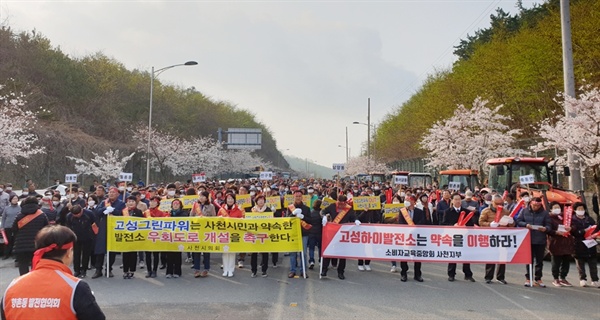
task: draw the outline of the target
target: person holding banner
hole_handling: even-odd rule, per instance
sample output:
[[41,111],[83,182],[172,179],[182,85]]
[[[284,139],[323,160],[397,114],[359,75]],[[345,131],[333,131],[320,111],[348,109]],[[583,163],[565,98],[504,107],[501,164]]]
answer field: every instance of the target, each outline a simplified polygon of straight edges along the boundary
[[[145,251],[145,259],[147,271],[146,278],[155,278],[157,275],[157,271],[161,252],[157,252]],[[160,206],[161,199],[159,196],[155,196],[150,199],[150,206],[148,210],[144,213],[146,218],[152,219],[153,218],[168,217],[168,213],[160,210],[159,206]]]
[[[331,204],[322,211],[323,217],[322,223],[324,227],[328,223],[334,223],[338,224],[349,223],[355,223],[360,226],[360,221],[356,219],[356,215],[352,207],[346,203],[347,199],[345,195],[338,195],[336,203]],[[337,270],[339,279],[344,280],[345,278],[344,274],[346,263],[346,259],[338,259]],[[328,269],[331,259],[329,258],[324,258],[321,276],[326,278]]]
[[[441,224],[449,226],[474,226],[473,218],[474,214],[473,212],[469,213],[466,217],[463,217],[468,221],[461,221],[461,219],[465,214],[468,210],[465,208],[461,208],[461,204],[462,200],[460,194],[456,193],[452,195],[451,207],[445,211],[443,215]],[[463,267],[462,269],[465,276],[465,280],[472,282],[475,282],[469,263],[463,263]],[[448,273],[448,281],[452,282],[455,281],[457,263],[449,263],[447,271]]]
[[[218,216],[222,217],[237,218],[244,218],[244,212],[237,206],[235,194],[228,192],[225,196],[225,203],[218,212]],[[223,277],[233,277],[235,268],[236,253],[224,252],[222,253],[223,267]]]
[[309,231],[308,236],[308,244],[307,242],[309,257],[309,268],[310,270],[314,269],[315,261],[315,246],[321,256],[322,232],[322,217],[320,212],[322,204],[322,200],[318,199],[313,202],[311,213],[309,217],[309,222],[312,226]]
[[[311,213],[310,208],[303,203],[303,192],[298,189],[293,192],[294,198],[294,203],[288,206],[286,216],[289,217],[296,217],[300,219],[302,234],[302,243],[303,253],[300,258],[304,258],[300,265],[303,270],[302,274],[308,278],[308,274],[305,274],[305,270],[307,263],[306,255],[308,243],[308,238],[309,230],[313,227],[309,222]],[[296,276],[298,260],[298,252],[290,252],[290,271],[287,278],[292,278]]]
[[[374,210],[362,210],[362,212],[358,213],[357,219],[362,223],[370,224],[373,223],[380,223],[382,215],[380,209],[376,209]],[[358,271],[372,271],[370,264],[371,260],[367,260],[359,259],[358,262]],[[370,188],[366,188],[367,191],[362,193],[361,196],[369,196],[368,192],[371,191]]]
[[[190,217],[212,217],[216,216],[215,208],[213,204],[210,203],[209,195],[210,197],[209,191],[205,191],[202,184],[199,189],[198,201],[194,202],[190,211]],[[194,274],[195,278],[203,277],[207,277],[209,273],[210,267],[210,253],[208,252],[200,253],[195,251],[192,255]],[[200,261],[202,254],[204,257],[203,263],[204,269],[201,273],[200,268]]]
[[[181,252],[166,252],[166,278],[177,278],[181,277],[182,273],[182,256]],[[171,202],[171,206],[170,217],[185,217],[189,216],[189,211],[183,209],[183,205],[180,199],[176,199]]]
[[[550,209],[551,229],[548,233],[548,249],[551,255],[551,259],[552,273],[554,280],[552,284],[558,287],[569,287],[573,286],[566,280],[570,266],[570,258],[574,252],[574,238],[571,234],[572,207],[566,208],[564,216],[560,203],[555,201],[550,204]],[[569,215],[571,217],[564,218]]]
[[[424,211],[420,209],[415,207],[416,201],[417,201],[416,197],[411,195],[405,199],[404,204],[404,208],[400,208],[399,224],[403,224],[411,226],[420,225],[428,225],[427,217]],[[414,262],[413,266],[414,272],[414,280],[420,282],[424,281],[422,277],[421,266],[421,262]],[[400,262],[401,272],[401,281],[406,282],[407,280],[408,264],[405,260]]]
[[[96,271],[92,277],[93,280],[102,276],[102,272],[104,265],[105,257],[107,250],[107,215],[122,216],[122,211],[125,207],[125,203],[119,199],[119,190],[115,187],[110,187],[108,194],[108,198],[104,201],[100,203],[95,212],[97,225],[99,230],[96,239],[95,248],[94,252],[96,256],[96,266],[95,264]],[[109,266],[107,272],[110,278],[115,276],[112,273],[112,267],[115,261],[116,256],[116,252],[110,252],[108,259],[109,261]]]
[[[501,227],[515,227],[514,219],[510,217],[510,212],[503,207],[504,201],[500,195],[497,194],[492,197],[492,202],[489,207],[483,209],[479,218],[479,226],[484,227],[490,227],[494,228]],[[485,269],[485,274],[484,278],[487,284],[491,284],[494,276],[495,264],[486,264]],[[506,284],[505,275],[506,264],[499,264],[496,275],[496,279],[499,283]]]
[[[266,204],[266,200],[264,195],[258,195],[255,199],[255,206],[251,207],[251,212],[255,213],[268,212],[273,212]],[[254,278],[257,276],[258,262],[258,253],[254,252],[255,253],[251,253],[251,277]],[[262,277],[267,277],[268,262],[269,254],[268,252],[266,253],[261,253],[261,265]]]
[[73,250],[74,254],[73,264],[74,274],[75,277],[85,278],[89,263],[89,259],[92,253],[93,247],[93,241],[95,237],[93,230],[93,226],[95,222],[95,217],[92,211],[82,208],[78,205],[74,205],[71,209],[66,218],[66,226],[74,232],[77,237],[77,240],[74,244]]
[[600,237],[600,235],[594,221],[586,211],[586,207],[583,203],[579,202],[573,205],[575,212],[572,221],[572,228],[571,232],[575,238],[575,258],[580,280],[580,286],[584,287],[588,286],[585,268],[585,264],[588,263],[591,279],[591,287],[600,287],[597,267],[596,248],[597,243],[594,238]]
[[551,228],[551,224],[549,214],[543,207],[543,203],[541,197],[534,197],[529,202],[529,206],[522,211],[517,218],[517,226],[526,228],[531,230],[531,241],[532,263],[535,259],[535,267],[534,284],[530,280],[529,265],[526,266],[526,280],[524,286],[529,287],[535,286],[546,287],[546,286],[542,281],[543,260],[545,253],[547,238],[546,234]]
[[[137,251],[131,252],[122,252],[123,268],[123,279],[132,279],[136,270],[137,260]],[[144,214],[141,210],[137,208],[137,200],[136,196],[130,195],[127,199],[126,204],[126,208],[122,212],[124,216],[143,218]]]

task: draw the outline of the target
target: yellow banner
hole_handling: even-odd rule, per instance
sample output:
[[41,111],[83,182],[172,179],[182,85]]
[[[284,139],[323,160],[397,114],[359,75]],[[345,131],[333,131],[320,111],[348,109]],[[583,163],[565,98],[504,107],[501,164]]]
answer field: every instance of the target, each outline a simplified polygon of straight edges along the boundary
[[[284,206],[287,208],[289,205],[294,203],[294,195],[292,194],[290,195],[285,195],[284,198]],[[303,200],[302,200],[305,205],[310,206],[310,204],[311,196],[307,195],[303,195]]]
[[327,207],[332,204],[337,203],[335,202],[337,201],[332,198],[328,197],[324,197],[322,200],[322,204],[321,208],[323,209]]
[[107,228],[108,250],[118,252],[149,251],[194,252],[297,252],[302,251],[301,231],[300,220],[296,218],[246,219],[214,217],[199,217],[155,218],[150,219],[118,216],[108,216]]
[[394,218],[394,217],[399,215],[400,213],[400,209],[404,207],[404,204],[398,204],[385,204],[384,207],[384,219]]
[[[192,195],[188,196],[184,196],[176,199],[179,199],[182,203],[183,205],[183,209],[191,209],[193,204],[193,202],[198,200],[198,196]],[[161,199],[161,204],[160,202],[159,208],[161,211],[170,212],[171,210],[171,204],[175,199]]]
[[252,207],[252,203],[251,196],[248,194],[244,194],[246,195],[236,195],[236,202],[238,206],[239,207],[245,209],[243,208],[248,208]]
[[357,197],[353,197],[353,206],[354,210],[374,210],[381,209],[381,206],[380,197],[374,196],[361,196]]
[[271,208],[277,210],[281,209],[281,198],[278,196],[274,196],[270,197],[266,197],[266,205]]

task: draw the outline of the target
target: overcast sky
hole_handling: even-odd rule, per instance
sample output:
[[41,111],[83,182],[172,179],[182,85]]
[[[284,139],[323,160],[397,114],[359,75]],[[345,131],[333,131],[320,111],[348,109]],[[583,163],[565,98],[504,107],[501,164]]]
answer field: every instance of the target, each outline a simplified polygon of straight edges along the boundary
[[[488,27],[490,15],[498,6],[511,13],[516,13],[516,0],[430,1],[115,1],[56,1],[0,0],[1,20],[16,30],[38,30],[69,55],[79,57],[100,51],[121,62],[127,67],[148,70],[191,60],[199,62],[197,66],[176,68],[162,73],[159,78],[164,83],[193,87],[215,100],[225,100],[241,108],[251,110],[273,133],[279,149],[284,153],[311,160],[325,166],[345,161],[345,138],[345,127],[348,127],[350,155],[357,156],[367,136],[367,125],[352,125],[353,121],[367,122],[367,98],[371,97],[371,124],[376,124],[414,93],[426,77],[436,69],[448,68],[456,59],[452,53],[454,45],[477,29]],[[536,2],[524,1],[525,8]]]

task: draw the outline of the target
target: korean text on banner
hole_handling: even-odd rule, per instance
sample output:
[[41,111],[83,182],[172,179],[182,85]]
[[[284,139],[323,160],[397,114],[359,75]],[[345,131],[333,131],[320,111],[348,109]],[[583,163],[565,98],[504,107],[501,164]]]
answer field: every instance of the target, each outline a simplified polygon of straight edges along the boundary
[[400,213],[400,209],[404,207],[404,204],[395,204],[391,203],[393,204],[385,204],[384,207],[384,211],[383,215],[384,219],[390,219],[395,217],[399,215]]
[[236,198],[236,203],[238,206],[239,207],[243,209],[247,208],[252,207],[252,200],[250,195],[248,194],[244,194],[246,195],[237,195]]
[[280,196],[273,196],[269,197],[266,197],[266,204],[268,207],[276,210],[281,209],[281,200]]
[[353,209],[356,210],[377,210],[381,209],[381,206],[380,197],[374,196],[361,196],[357,197],[353,197]]
[[322,257],[382,260],[394,260],[452,263],[488,263],[527,264],[531,263],[531,255],[530,234],[528,229],[520,228],[480,228],[458,227],[437,227],[390,225],[381,225],[327,224],[323,229]]
[[[189,195],[191,196],[185,196],[178,198],[177,199],[181,201],[183,205],[183,209],[191,209],[193,205],[194,202],[198,200],[198,196]],[[159,206],[159,210],[166,212],[170,212],[171,208],[171,205],[174,199],[162,199]]]
[[108,250],[119,252],[146,251],[193,252],[293,252],[302,251],[301,230],[299,218],[242,219],[217,217],[211,218],[199,217],[155,218],[150,219],[118,216],[108,216]]

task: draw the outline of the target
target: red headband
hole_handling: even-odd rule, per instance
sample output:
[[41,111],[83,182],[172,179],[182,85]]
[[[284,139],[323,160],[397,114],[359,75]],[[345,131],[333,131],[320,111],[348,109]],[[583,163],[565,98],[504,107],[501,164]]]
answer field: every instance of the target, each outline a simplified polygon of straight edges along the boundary
[[[32,261],[32,270],[35,270],[37,264],[41,259],[45,253],[52,251],[58,248],[57,243],[52,245],[36,250],[34,253]],[[68,249],[73,248],[74,243],[72,242],[68,242],[70,243],[65,244],[61,247],[59,249],[63,250],[67,250]]]

